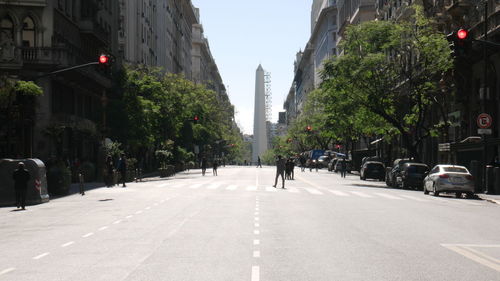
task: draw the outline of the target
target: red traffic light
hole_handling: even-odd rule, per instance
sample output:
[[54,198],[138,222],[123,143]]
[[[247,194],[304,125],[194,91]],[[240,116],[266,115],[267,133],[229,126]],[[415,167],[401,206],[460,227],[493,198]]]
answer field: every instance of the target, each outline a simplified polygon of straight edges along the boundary
[[312,129],[312,127],[311,126],[307,126],[306,129],[307,131],[311,131]]
[[109,64],[110,59],[111,58],[107,55],[102,54],[101,56],[100,54],[99,60],[99,64],[104,65]]
[[194,117],[194,121],[198,121],[199,119],[199,118],[196,114]]
[[461,40],[466,40],[468,36],[468,31],[464,29],[459,29],[457,33],[457,38]]

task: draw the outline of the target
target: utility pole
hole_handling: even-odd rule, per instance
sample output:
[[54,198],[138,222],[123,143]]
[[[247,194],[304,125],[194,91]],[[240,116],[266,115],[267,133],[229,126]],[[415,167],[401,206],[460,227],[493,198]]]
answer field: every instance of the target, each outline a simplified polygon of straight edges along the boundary
[[[486,113],[486,99],[489,94],[488,79],[488,61],[487,44],[483,44],[484,68],[484,82],[482,98],[481,103],[481,113]],[[482,164],[481,170],[482,174],[482,186],[483,190],[487,191],[487,186],[488,184],[486,180],[486,161],[487,149],[486,134],[483,134],[482,137],[483,141]],[[488,0],[484,0],[484,41],[488,41]]]

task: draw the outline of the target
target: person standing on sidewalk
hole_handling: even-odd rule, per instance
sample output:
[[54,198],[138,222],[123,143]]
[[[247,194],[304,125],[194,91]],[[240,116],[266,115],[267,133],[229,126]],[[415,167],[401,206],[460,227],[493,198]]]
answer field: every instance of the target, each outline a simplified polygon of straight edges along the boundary
[[29,173],[25,168],[25,166],[23,162],[19,162],[18,167],[13,173],[13,177],[15,190],[16,204],[17,208],[23,207],[22,208],[22,210],[25,210],[26,197],[27,189],[27,184],[31,177]]
[[285,159],[280,155],[277,156],[276,165],[277,168],[276,173],[275,182],[273,186],[274,187],[276,188],[278,177],[281,176],[282,182],[282,187],[284,190],[285,186],[285,180],[284,176],[285,168]]
[[120,180],[122,183],[123,184],[122,187],[126,187],[126,183],[125,185],[126,180],[126,176],[127,166],[125,153],[124,155],[123,153],[118,161],[118,164],[117,169],[120,174]]
[[345,157],[343,157],[340,161],[340,167],[341,177],[344,178],[346,177],[347,163]]
[[257,168],[260,168],[258,167],[262,168],[260,156],[258,156],[257,163]]
[[215,159],[214,158],[213,165],[213,175],[216,176],[217,176],[217,171],[218,165],[219,165],[217,160]]
[[112,187],[114,184],[114,169],[113,160],[112,156],[109,155],[106,160],[106,171],[107,173],[106,182],[107,180],[106,185],[108,187]]
[[207,168],[207,161],[205,157],[203,157],[201,161],[202,176],[204,176]]

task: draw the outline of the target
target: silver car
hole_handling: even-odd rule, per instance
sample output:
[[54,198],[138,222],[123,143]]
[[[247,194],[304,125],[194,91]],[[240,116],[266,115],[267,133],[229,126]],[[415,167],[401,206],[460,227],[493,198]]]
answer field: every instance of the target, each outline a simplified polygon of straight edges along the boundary
[[424,179],[424,194],[428,194],[429,192],[433,192],[434,196],[439,196],[439,192],[454,192],[457,198],[461,197],[462,193],[466,193],[469,198],[473,197],[475,188],[474,179],[466,167],[453,165],[436,165]]

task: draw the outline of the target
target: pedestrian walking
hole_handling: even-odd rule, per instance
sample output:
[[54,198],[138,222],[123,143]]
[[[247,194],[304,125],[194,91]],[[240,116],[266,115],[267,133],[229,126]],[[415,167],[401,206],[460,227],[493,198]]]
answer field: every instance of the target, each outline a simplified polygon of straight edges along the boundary
[[286,180],[290,180],[291,178],[291,160],[289,159],[287,159],[285,165],[285,178]]
[[206,171],[207,165],[207,161],[205,157],[203,157],[201,161],[202,176],[204,176]]
[[22,210],[25,210],[26,197],[27,189],[27,184],[31,177],[29,172],[25,168],[25,166],[23,162],[19,162],[18,167],[13,173],[14,186],[15,190],[16,204],[17,208],[22,208]]
[[219,161],[215,160],[213,162],[213,175],[216,176],[217,176],[218,162]]
[[346,177],[347,163],[346,159],[345,158],[344,156],[340,161],[340,167],[341,177],[344,178]]
[[127,167],[126,158],[125,154],[122,154],[118,161],[117,171],[120,173],[120,180],[122,183],[123,184],[122,187],[126,187],[126,183],[125,185],[126,179],[126,175]]
[[276,161],[276,169],[277,167],[276,173],[275,182],[273,186],[274,187],[276,188],[278,177],[281,176],[282,180],[282,187],[284,190],[285,186],[285,180],[284,176],[285,168],[285,159],[280,155],[278,155]]
[[305,170],[306,165],[306,161],[305,157],[301,155],[299,159],[301,166],[301,171],[304,172]]
[[258,156],[257,163],[257,168],[260,168],[258,167],[262,168],[260,156]]
[[293,158],[291,158],[289,159],[290,163],[290,176],[291,178],[289,179],[294,180],[294,172],[295,162]]
[[106,174],[107,172],[106,179],[106,185],[108,188],[113,186],[114,184],[114,165],[112,156],[109,155],[106,160],[106,164],[105,162],[106,168]]

